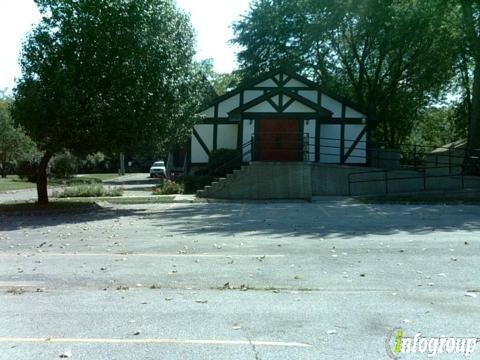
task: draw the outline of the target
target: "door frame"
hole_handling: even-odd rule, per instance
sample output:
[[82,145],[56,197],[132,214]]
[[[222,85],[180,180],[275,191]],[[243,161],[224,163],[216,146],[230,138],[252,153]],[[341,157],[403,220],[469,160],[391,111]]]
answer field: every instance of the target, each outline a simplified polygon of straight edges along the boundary
[[259,138],[258,134],[260,134],[260,122],[264,120],[269,120],[282,121],[291,120],[289,121],[296,120],[298,123],[298,132],[299,154],[299,160],[294,162],[304,162],[304,153],[303,149],[304,133],[304,123],[305,119],[296,117],[295,115],[288,117],[282,117],[278,118],[274,115],[272,116],[256,117],[254,125],[253,142],[252,161],[258,162],[262,162],[262,160],[259,160],[260,154],[258,151],[258,147],[256,144],[258,138]]

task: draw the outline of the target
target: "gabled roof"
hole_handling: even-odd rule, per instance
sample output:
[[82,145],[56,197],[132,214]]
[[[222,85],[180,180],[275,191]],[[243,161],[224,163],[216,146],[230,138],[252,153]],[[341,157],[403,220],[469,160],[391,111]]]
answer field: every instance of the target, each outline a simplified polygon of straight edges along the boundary
[[225,100],[242,92],[249,89],[254,89],[255,85],[272,78],[274,79],[277,74],[284,74],[291,78],[299,81],[303,83],[313,90],[316,90],[338,101],[347,105],[351,108],[366,115],[369,115],[367,111],[357,104],[342,96],[340,96],[324,88],[318,84],[298,74],[285,66],[283,66],[271,71],[263,74],[241,85],[235,89],[215,99],[202,109],[202,111],[206,110],[210,107],[220,103]]
[[[237,114],[242,113],[255,106],[269,100],[279,94],[283,94],[309,107],[314,110],[320,115],[324,117],[330,117],[334,114],[332,112],[305,98],[295,93],[284,88],[279,88],[274,90],[270,91],[263,95],[229,112],[229,115]],[[286,106],[284,110],[289,106]]]

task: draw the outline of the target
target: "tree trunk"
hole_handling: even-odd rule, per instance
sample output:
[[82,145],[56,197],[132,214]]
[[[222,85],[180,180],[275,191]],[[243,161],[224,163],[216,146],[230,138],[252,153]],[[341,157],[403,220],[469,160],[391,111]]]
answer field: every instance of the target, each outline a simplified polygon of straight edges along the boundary
[[476,59],[475,64],[473,87],[472,101],[471,116],[469,127],[469,134],[468,139],[469,149],[480,149],[480,59]]
[[2,162],[1,171],[1,176],[2,178],[6,178],[7,176],[7,163],[6,156],[5,151],[2,157],[1,164]]
[[474,61],[474,71],[473,88],[471,100],[471,110],[468,129],[468,135],[465,156],[465,160],[463,166],[464,173],[469,174],[478,174],[480,171],[480,165],[475,155],[479,154],[480,144],[480,38],[477,32],[476,23],[476,17],[474,11],[474,0],[461,0],[460,3],[462,8],[465,33],[469,46],[469,50]]
[[467,148],[471,150],[474,149],[480,149],[480,37],[478,36],[475,24],[476,18],[475,20],[473,0],[462,0],[461,2],[463,13],[466,35],[469,42],[475,66],[473,84],[472,101],[471,116],[469,124],[468,143]]
[[40,205],[45,205],[49,203],[47,183],[48,185],[47,176],[47,170],[48,164],[53,154],[46,152],[43,156],[38,166],[37,173],[37,194],[38,198],[37,203]]

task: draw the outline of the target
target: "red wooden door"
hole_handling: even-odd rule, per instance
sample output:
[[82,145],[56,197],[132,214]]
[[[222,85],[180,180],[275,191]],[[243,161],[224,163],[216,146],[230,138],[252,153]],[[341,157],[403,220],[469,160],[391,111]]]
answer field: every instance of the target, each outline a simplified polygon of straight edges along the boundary
[[258,157],[260,161],[280,161],[284,162],[291,161],[301,161],[300,137],[299,134],[300,128],[298,120],[274,119],[262,119],[260,122],[258,137]]

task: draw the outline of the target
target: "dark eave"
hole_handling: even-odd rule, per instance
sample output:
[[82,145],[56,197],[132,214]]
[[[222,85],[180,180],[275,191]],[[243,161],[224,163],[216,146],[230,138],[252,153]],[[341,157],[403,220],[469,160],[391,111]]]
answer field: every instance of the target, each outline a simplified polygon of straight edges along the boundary
[[[275,75],[282,73],[293,79],[297,80],[303,83],[312,90],[316,90],[332,98],[369,117],[374,117],[357,104],[342,96],[337,95],[305,77],[298,74],[285,66],[275,69],[257,77],[241,85],[235,89],[215,99],[200,110],[203,111],[217,104],[246,90],[255,90],[254,86],[264,81],[275,77]],[[263,89],[256,89],[259,90]]]
[[273,97],[282,94],[291,98],[315,110],[316,110],[317,114],[323,117],[332,117],[333,113],[330,111],[307,99],[295,93],[290,91],[285,88],[279,88],[268,92],[265,94],[229,112],[229,115],[234,115],[242,113],[255,106],[265,101],[267,101]]

